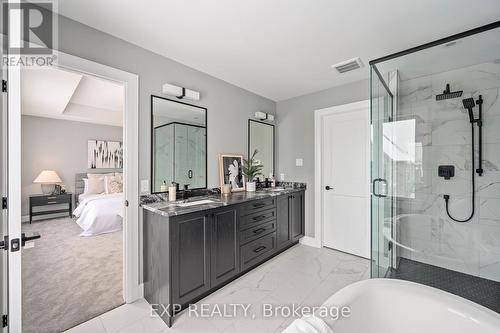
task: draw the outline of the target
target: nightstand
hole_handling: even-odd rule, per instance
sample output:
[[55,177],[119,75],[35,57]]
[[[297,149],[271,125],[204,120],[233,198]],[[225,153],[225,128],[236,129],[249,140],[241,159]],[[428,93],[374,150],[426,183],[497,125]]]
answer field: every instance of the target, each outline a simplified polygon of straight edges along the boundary
[[[29,219],[31,225],[32,219],[35,216],[39,216],[53,214],[64,213],[68,213],[71,218],[72,214],[72,193],[66,193],[62,194],[57,194],[47,195],[43,194],[31,195],[29,197]],[[67,204],[68,208],[61,209],[59,206],[51,210],[49,206],[57,206],[63,204]],[[49,207],[49,208],[42,211],[38,211],[34,212],[33,209],[35,207]]]

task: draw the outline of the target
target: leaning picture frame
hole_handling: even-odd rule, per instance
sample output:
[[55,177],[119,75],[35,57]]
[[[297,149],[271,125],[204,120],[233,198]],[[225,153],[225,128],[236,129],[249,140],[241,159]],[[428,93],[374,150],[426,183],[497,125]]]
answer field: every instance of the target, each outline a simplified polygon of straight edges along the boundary
[[242,172],[243,158],[243,154],[223,153],[219,153],[219,172],[220,186],[221,190],[224,185],[231,185],[231,191],[233,192],[246,191],[246,183],[245,178]]

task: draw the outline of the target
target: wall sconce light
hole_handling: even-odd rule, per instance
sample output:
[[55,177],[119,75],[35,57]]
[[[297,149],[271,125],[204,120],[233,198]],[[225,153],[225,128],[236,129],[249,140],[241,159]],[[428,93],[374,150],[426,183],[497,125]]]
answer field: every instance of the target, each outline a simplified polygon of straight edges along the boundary
[[167,84],[163,84],[162,88],[162,92],[165,94],[174,96],[178,98],[179,99],[185,99],[197,101],[200,100],[200,93],[196,91],[166,83]]
[[254,115],[255,118],[261,120],[274,121],[274,115],[266,113],[261,111],[256,111]]

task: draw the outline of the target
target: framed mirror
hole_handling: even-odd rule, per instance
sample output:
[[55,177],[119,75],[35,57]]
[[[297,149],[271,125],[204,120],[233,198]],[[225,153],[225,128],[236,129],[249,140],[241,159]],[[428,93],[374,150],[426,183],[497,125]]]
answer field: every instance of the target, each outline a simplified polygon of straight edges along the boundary
[[207,115],[207,109],[182,102],[152,95],[151,100],[151,173],[152,193],[159,193],[166,192],[169,185],[173,182],[178,183],[181,190],[187,185],[192,189],[201,189],[207,187],[207,135],[206,131]]
[[263,174],[263,179],[275,174],[275,128],[273,124],[258,121],[249,119],[248,124],[248,154],[249,158],[253,153],[256,148],[258,151],[255,158],[263,165],[262,174]]

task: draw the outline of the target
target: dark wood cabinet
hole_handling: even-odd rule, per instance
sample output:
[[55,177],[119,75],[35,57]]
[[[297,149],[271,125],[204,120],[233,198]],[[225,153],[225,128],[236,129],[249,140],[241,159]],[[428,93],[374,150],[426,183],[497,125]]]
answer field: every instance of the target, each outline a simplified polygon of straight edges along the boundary
[[304,191],[299,190],[291,193],[214,208],[205,211],[171,216],[164,216],[157,212],[144,211],[143,234],[144,296],[152,304],[161,304],[169,310],[158,313],[169,327],[175,314],[173,309],[179,310],[200,299],[235,278],[257,266],[276,254],[297,243],[299,238],[304,235]]
[[206,292],[210,289],[210,276],[211,242],[212,230],[211,228],[212,216],[202,213],[197,213],[175,218],[171,220],[172,267],[172,295],[174,304],[185,304]]
[[237,213],[236,209],[223,209],[212,214],[211,265],[211,287],[214,287],[230,279],[239,273],[240,264],[239,259],[238,227],[237,222]]
[[292,242],[291,231],[290,206],[291,197],[286,195],[282,196],[278,197],[277,202],[277,245],[278,249],[282,249],[288,245]]
[[305,232],[304,196],[304,192],[300,191],[287,196],[280,196],[277,200],[277,248],[282,249],[288,246],[303,236]]
[[[64,213],[72,217],[72,193],[64,193],[62,194],[49,194],[51,195],[42,194],[30,195],[29,200],[29,221],[31,225],[34,216],[45,216],[49,215],[49,220],[53,214],[59,214]],[[34,211],[34,210],[35,207],[44,207],[44,210]],[[62,208],[59,206],[63,205],[67,205],[67,208]]]
[[300,191],[295,193],[290,196],[290,203],[291,237],[293,242],[304,236],[305,232],[305,223],[304,204],[305,206],[304,197],[304,192]]

